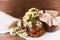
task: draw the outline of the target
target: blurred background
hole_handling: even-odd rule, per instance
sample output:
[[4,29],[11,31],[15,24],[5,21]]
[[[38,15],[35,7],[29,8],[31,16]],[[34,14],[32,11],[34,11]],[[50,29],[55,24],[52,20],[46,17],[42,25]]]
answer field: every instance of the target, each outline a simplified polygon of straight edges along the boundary
[[24,15],[26,11],[29,11],[27,10],[33,7],[37,8],[41,10],[41,9],[44,10],[55,10],[59,12],[60,15],[60,0],[0,0],[0,11],[2,11],[8,13],[8,14],[18,18],[23,17],[23,15]]

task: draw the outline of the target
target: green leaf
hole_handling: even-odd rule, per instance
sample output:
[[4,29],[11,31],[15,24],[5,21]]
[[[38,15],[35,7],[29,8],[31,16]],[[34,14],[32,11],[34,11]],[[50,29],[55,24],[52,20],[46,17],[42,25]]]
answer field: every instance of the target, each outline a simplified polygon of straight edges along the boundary
[[25,32],[18,32],[18,34],[23,34]]
[[15,30],[18,30],[19,28],[19,26],[17,26],[16,25]]

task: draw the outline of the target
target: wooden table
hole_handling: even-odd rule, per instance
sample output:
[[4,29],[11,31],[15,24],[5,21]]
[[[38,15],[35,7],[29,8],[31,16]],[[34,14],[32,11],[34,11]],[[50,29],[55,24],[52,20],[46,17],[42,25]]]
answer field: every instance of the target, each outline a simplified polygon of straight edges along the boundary
[[4,34],[0,34],[0,40],[27,40],[23,38],[22,38],[19,36],[13,36],[8,33]]
[[[59,16],[60,14],[60,0],[0,0],[0,11],[3,11],[9,14],[10,15],[11,15],[17,18],[22,18],[26,11],[28,11],[29,8],[34,7],[39,8],[37,9],[50,10],[55,10],[59,12]],[[17,36],[12,36],[8,33],[6,34],[0,34],[0,40],[26,40],[22,38]]]

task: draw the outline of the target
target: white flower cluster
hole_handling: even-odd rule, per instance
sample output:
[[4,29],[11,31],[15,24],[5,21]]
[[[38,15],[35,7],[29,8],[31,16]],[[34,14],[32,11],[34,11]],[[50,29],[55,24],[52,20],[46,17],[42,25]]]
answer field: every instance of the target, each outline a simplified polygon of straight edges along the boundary
[[[24,38],[28,37],[28,34],[23,30],[16,31],[16,28],[11,28],[10,30],[10,34],[15,36],[16,35],[17,35]],[[17,29],[18,29],[18,28],[17,27]]]
[[19,30],[21,31],[16,32],[17,35],[24,38],[28,37],[28,34],[23,30]]
[[[29,28],[32,28],[32,21],[34,21],[36,18],[37,17],[40,15],[40,11],[39,10],[35,8],[30,8],[32,9],[29,9],[28,13],[27,11],[23,18],[23,24],[26,28],[27,25]],[[34,17],[35,19],[33,19]]]

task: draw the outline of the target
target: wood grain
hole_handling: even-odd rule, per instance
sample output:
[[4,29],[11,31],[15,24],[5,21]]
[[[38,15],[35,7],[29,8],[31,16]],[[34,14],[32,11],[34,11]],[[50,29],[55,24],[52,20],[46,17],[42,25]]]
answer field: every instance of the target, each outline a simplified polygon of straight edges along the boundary
[[[0,11],[4,11],[4,12],[8,13],[8,14],[18,18],[23,17],[23,15],[24,15],[27,10],[28,12],[28,9],[32,8],[30,7],[35,7],[40,9],[41,11],[41,9],[46,10],[54,10],[58,11],[58,12],[60,16],[60,0],[0,0]],[[0,34],[0,40],[26,40],[21,38],[20,37],[16,36],[15,37],[8,34]]]
[[8,33],[4,34],[0,34],[0,40],[27,40],[23,38],[22,38],[19,36],[13,36]]
[[45,10],[46,9],[47,10],[51,9],[52,10],[57,10],[60,14],[60,0],[0,0],[0,11],[3,11],[15,17],[22,17],[29,8],[34,7]]

